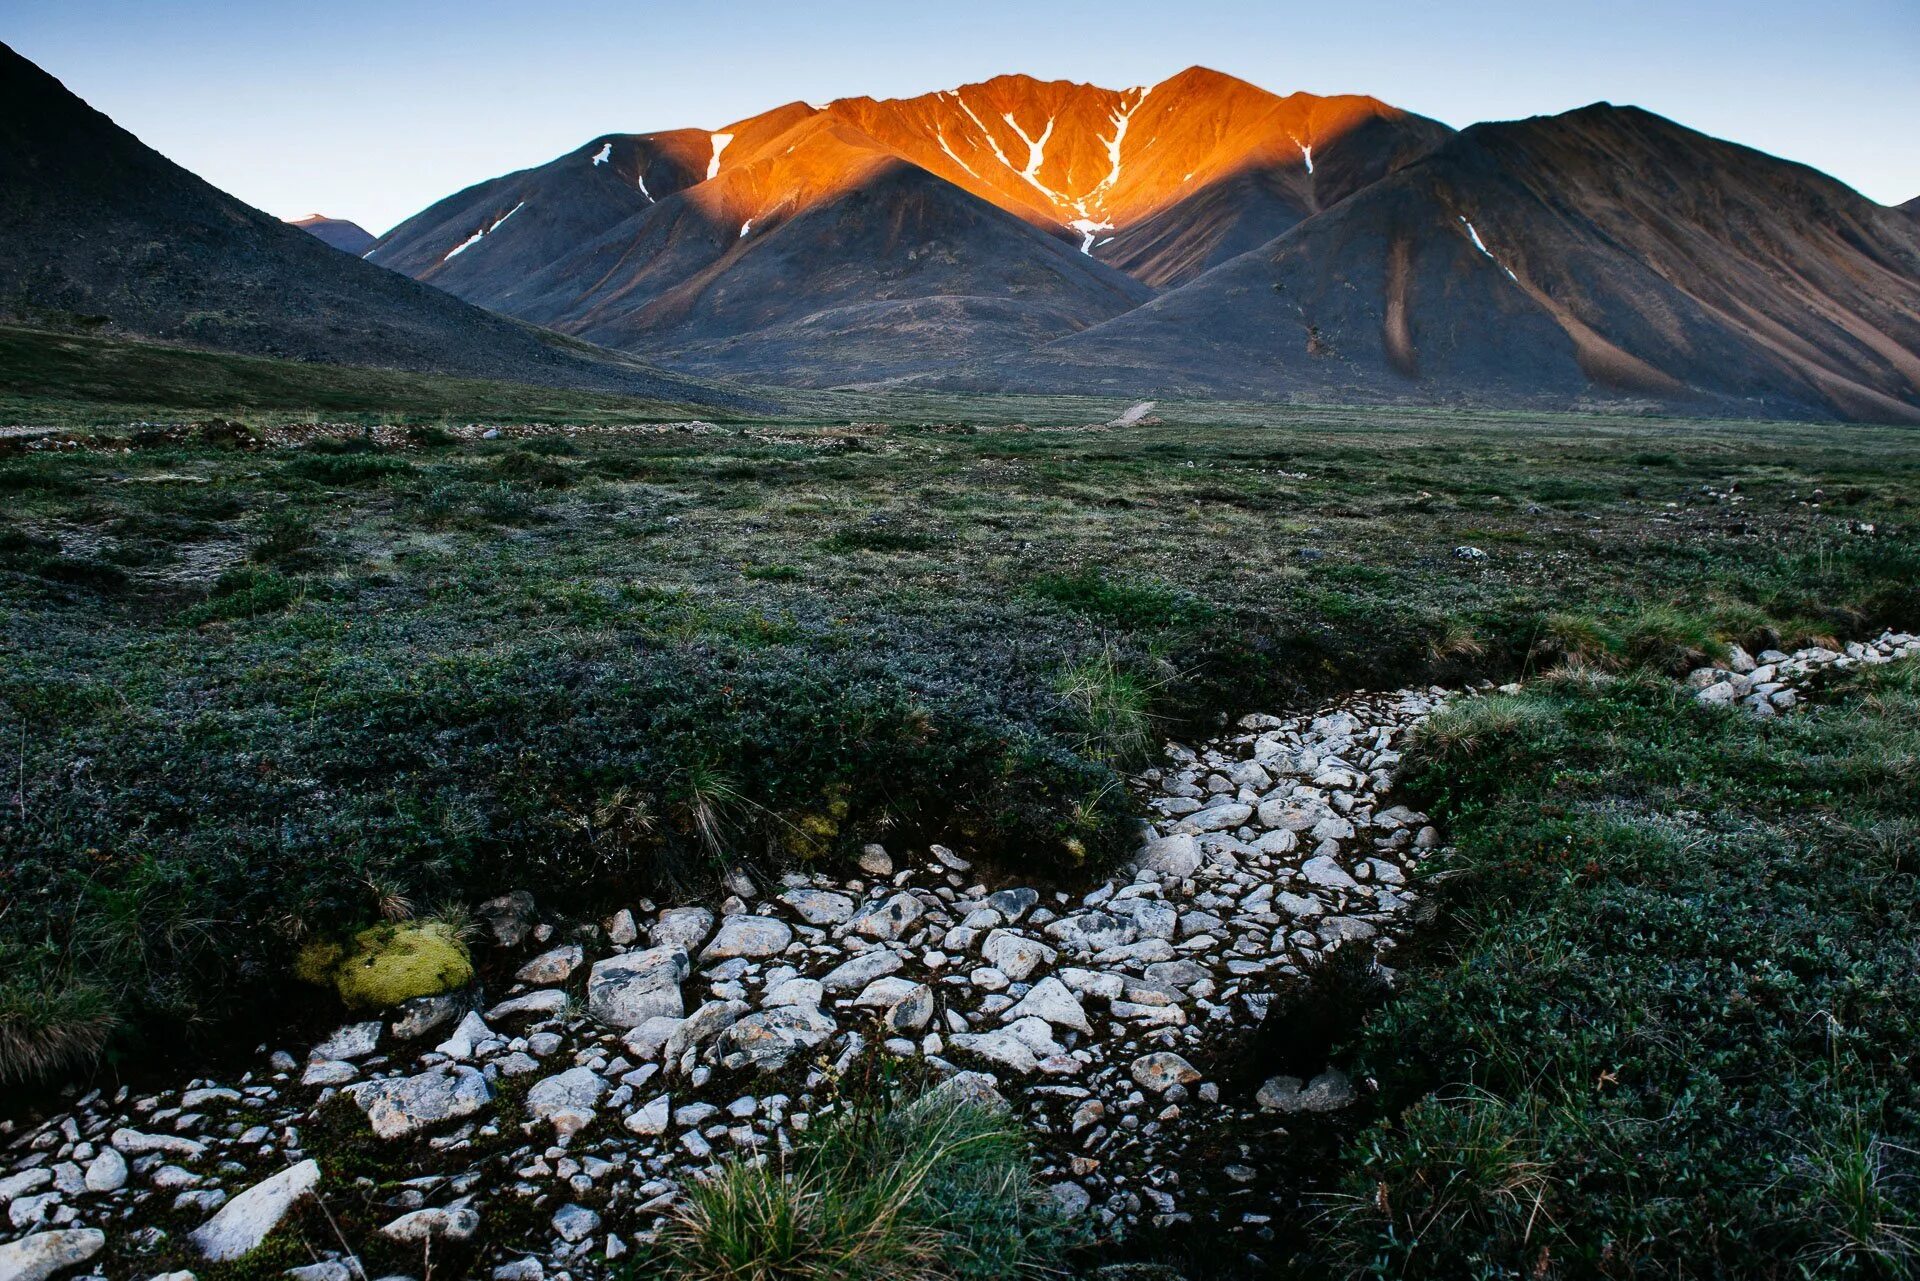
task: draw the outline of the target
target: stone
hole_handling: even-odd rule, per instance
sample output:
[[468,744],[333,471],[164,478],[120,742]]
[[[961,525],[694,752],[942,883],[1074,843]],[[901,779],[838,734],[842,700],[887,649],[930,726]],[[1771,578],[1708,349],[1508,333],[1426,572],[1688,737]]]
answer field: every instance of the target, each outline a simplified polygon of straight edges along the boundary
[[546,986],[565,982],[584,960],[584,953],[580,944],[568,944],[548,950],[533,958],[520,967],[514,976],[515,982],[536,986]]
[[656,1136],[664,1133],[669,1123],[671,1112],[671,1095],[661,1094],[625,1118],[624,1124],[629,1131],[639,1136]]
[[855,901],[847,895],[803,887],[785,890],[780,896],[806,923],[817,926],[841,925],[850,919],[855,909]]
[[1047,1190],[1055,1202],[1061,1218],[1071,1220],[1085,1215],[1091,1207],[1091,1196],[1080,1184],[1069,1181],[1047,1186]]
[[868,875],[883,878],[892,876],[894,869],[892,859],[883,846],[869,843],[863,846],[857,861],[859,868]]
[[544,1281],[545,1275],[544,1266],[539,1258],[530,1256],[495,1267],[491,1273],[492,1281]]
[[768,1008],[783,1006],[803,1006],[818,1007],[824,998],[825,988],[823,983],[818,980],[797,977],[785,980],[769,988],[762,999],[762,1006]]
[[1045,928],[1045,933],[1073,951],[1083,953],[1100,951],[1132,942],[1137,935],[1132,924],[1104,911],[1092,910],[1065,917],[1050,923]]
[[431,1241],[461,1242],[470,1239],[478,1229],[481,1221],[480,1214],[472,1208],[424,1208],[400,1216],[379,1229],[382,1236],[403,1243],[423,1243]]
[[106,1193],[116,1191],[125,1185],[128,1175],[128,1165],[123,1156],[111,1146],[101,1149],[85,1169],[84,1182],[87,1190],[96,1193]]
[[1146,1054],[1134,1060],[1130,1067],[1130,1074],[1133,1080],[1143,1088],[1162,1094],[1175,1085],[1185,1085],[1200,1079],[1200,1074],[1183,1056],[1165,1051]]
[[1301,867],[1301,874],[1311,884],[1320,888],[1358,891],[1358,883],[1335,859],[1325,856],[1317,856],[1306,861]]
[[1006,1029],[981,1033],[955,1033],[949,1039],[955,1049],[974,1054],[1021,1074],[1031,1074],[1038,1070],[1038,1060],[1031,1047],[1022,1039]]
[[743,914],[726,917],[721,923],[719,930],[699,955],[703,963],[738,958],[758,959],[776,955],[785,949],[793,938],[792,926],[776,918]]
[[280,1274],[288,1281],[356,1281],[357,1275],[355,1268],[340,1260],[323,1260],[318,1262],[288,1269]]
[[367,1116],[373,1132],[382,1139],[401,1137],[439,1123],[473,1114],[490,1105],[493,1096],[485,1077],[477,1070],[464,1064],[433,1069],[415,1076],[388,1078],[347,1087],[347,1093]]
[[1012,1007],[1002,1015],[1003,1022],[1011,1022],[1022,1017],[1036,1017],[1054,1026],[1066,1027],[1091,1035],[1092,1031],[1082,1006],[1069,989],[1057,978],[1049,976],[1037,983]]
[[675,1029],[665,1044],[664,1055],[670,1069],[690,1049],[705,1045],[750,1012],[752,1007],[743,1001],[733,1000],[718,1000],[705,1003],[679,1027]]
[[1256,1101],[1263,1109],[1288,1114],[1331,1112],[1345,1107],[1353,1102],[1355,1095],[1350,1080],[1338,1070],[1329,1069],[1303,1084],[1299,1077],[1279,1076],[1268,1079],[1256,1093]]
[[378,1045],[382,1029],[380,1020],[343,1025],[309,1052],[309,1061],[330,1060],[352,1060],[372,1054]]
[[705,908],[694,906],[668,910],[662,913],[650,931],[650,941],[655,948],[677,948],[691,955],[706,941],[713,929],[714,913]]
[[567,994],[563,990],[549,988],[536,990],[498,1003],[487,1011],[486,1018],[497,1021],[529,1016],[540,1018],[557,1016],[565,1010],[568,1004]]
[[886,949],[877,949],[848,959],[821,977],[819,982],[827,993],[837,993],[863,987],[875,978],[901,970],[904,963],[898,955]]
[[638,939],[639,929],[631,909],[621,908],[606,921],[605,926],[609,942],[618,947],[626,947],[631,945]]
[[929,847],[929,851],[940,864],[950,870],[960,872],[971,871],[972,864],[948,847],[940,844],[934,844]]
[[1189,815],[1178,823],[1174,830],[1176,834],[1189,834],[1228,831],[1245,825],[1255,812],[1252,805],[1230,801],[1211,805]]
[[354,1080],[359,1074],[357,1067],[352,1063],[339,1060],[317,1060],[309,1063],[301,1075],[301,1085],[313,1087],[338,1086]]
[[1056,950],[1038,941],[1008,930],[996,929],[988,934],[982,945],[981,954],[986,961],[1013,982],[1022,982],[1040,966],[1051,966],[1057,958]]
[[1192,833],[1179,833],[1148,841],[1135,856],[1134,865],[1139,868],[1153,871],[1173,880],[1183,880],[1193,876],[1203,863],[1203,855]]
[[299,1202],[312,1194],[322,1178],[318,1162],[309,1158],[250,1187],[233,1198],[189,1237],[202,1256],[216,1263],[241,1259],[259,1247]]
[[474,918],[490,931],[498,945],[505,948],[517,948],[524,942],[535,921],[536,904],[533,896],[525,891],[515,891],[480,904],[473,912]]
[[933,990],[928,984],[922,983],[916,985],[887,1011],[886,1022],[894,1031],[913,1032],[925,1028],[932,1018],[935,1004]]
[[601,1223],[601,1216],[594,1211],[576,1204],[569,1203],[554,1213],[550,1222],[556,1234],[569,1243],[577,1243],[596,1233]]
[[654,1016],[645,1020],[637,1027],[629,1030],[623,1038],[623,1044],[628,1051],[643,1061],[650,1060],[660,1056],[663,1048],[670,1040],[676,1031],[685,1023],[685,1019],[666,1016]]
[[932,1016],[934,1003],[932,990],[928,985],[897,977],[890,976],[877,979],[864,988],[854,1002],[855,1006],[882,1010],[889,1027],[896,1031],[915,1031],[925,1026]]
[[751,1014],[730,1026],[721,1037],[721,1045],[727,1052],[727,1063],[754,1067],[763,1071],[780,1069],[798,1052],[818,1046],[838,1029],[834,1020],[817,1009],[789,1006]]
[[395,1008],[398,1016],[389,1026],[391,1035],[400,1040],[412,1040],[433,1032],[458,1018],[467,1010],[469,998],[460,993],[452,992],[411,998]]
[[115,1129],[110,1137],[111,1145],[125,1155],[136,1156],[157,1152],[168,1156],[196,1159],[205,1154],[206,1145],[199,1141],[175,1135],[159,1135],[143,1133],[126,1127]]
[[918,898],[906,892],[898,892],[883,900],[871,903],[862,908],[851,920],[848,927],[853,932],[871,938],[884,941],[898,940],[914,925],[925,912],[925,908]]
[[588,1067],[580,1066],[543,1079],[530,1088],[525,1102],[532,1115],[552,1123],[557,1135],[564,1137],[572,1135],[591,1124],[595,1117],[595,1109],[608,1088],[608,1083]]
[[456,1062],[473,1058],[477,1046],[493,1037],[492,1031],[477,1012],[468,1011],[450,1036],[436,1047],[436,1052]]
[[997,891],[988,895],[984,901],[986,906],[998,912],[1008,922],[1016,921],[1036,904],[1040,897],[1038,891],[1028,887],[1016,887]]
[[664,945],[637,952],[620,954],[595,963],[590,972],[587,987],[589,1013],[598,1020],[616,1028],[635,1028],[647,1019],[656,1016],[679,1017],[685,1012],[680,987],[691,969],[687,952],[676,946]]
[[33,1234],[0,1245],[0,1279],[7,1281],[43,1281],[87,1261],[103,1249],[106,1242],[105,1234],[97,1229],[64,1229]]

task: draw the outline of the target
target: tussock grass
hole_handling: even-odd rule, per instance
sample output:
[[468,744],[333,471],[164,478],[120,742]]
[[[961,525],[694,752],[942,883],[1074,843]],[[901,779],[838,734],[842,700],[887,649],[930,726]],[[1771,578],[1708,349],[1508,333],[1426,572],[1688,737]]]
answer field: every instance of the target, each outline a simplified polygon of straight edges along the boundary
[[23,958],[0,950],[0,966],[13,972],[0,983],[0,1082],[38,1079],[84,1068],[106,1046],[119,1021],[110,995],[86,984],[16,966]]
[[1034,1276],[1048,1272],[1067,1238],[1044,1193],[1031,1178],[1027,1142],[1016,1117],[939,1087],[907,1103],[883,1100],[817,1119],[788,1155],[761,1159],[733,1158],[714,1177],[696,1184],[654,1251],[636,1263],[636,1273],[692,1281],[913,1281]]

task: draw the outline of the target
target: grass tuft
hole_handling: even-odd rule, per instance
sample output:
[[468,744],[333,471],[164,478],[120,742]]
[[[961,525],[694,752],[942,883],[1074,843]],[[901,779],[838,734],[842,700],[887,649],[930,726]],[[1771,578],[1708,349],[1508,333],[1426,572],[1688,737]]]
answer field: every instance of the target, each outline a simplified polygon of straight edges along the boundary
[[693,1186],[685,1207],[644,1262],[647,1275],[690,1281],[932,1281],[1030,1276],[1046,1273],[1067,1239],[1046,1195],[1031,1179],[1027,1141],[1016,1117],[939,1087],[908,1103],[884,1100],[819,1119],[783,1159],[730,1159],[717,1175]]

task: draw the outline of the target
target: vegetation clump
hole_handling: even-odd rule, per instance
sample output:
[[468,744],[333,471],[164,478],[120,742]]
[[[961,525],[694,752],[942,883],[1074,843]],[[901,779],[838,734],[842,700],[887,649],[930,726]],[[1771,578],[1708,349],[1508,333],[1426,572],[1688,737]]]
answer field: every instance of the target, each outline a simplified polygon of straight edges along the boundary
[[788,1154],[767,1160],[733,1157],[715,1175],[690,1186],[685,1207],[664,1231],[658,1245],[636,1263],[634,1274],[692,1281],[948,1281],[1048,1275],[1072,1237],[1045,1191],[1031,1176],[1029,1145],[1020,1121],[1001,1105],[980,1101],[948,1085],[906,1100],[895,1091],[817,1119]]
[[1403,993],[1370,1016],[1350,1051],[1357,1069],[1381,1083],[1381,1113],[1347,1146],[1337,1191],[1309,1232],[1315,1265],[1362,1277],[1598,1276],[1893,1277],[1920,1271],[1920,1093],[1909,1059],[1920,1029],[1912,940],[1920,929],[1920,671],[1912,662],[1868,671],[1826,706],[1770,721],[1701,706],[1663,679],[1554,680],[1510,699],[1471,699],[1429,724],[1408,763],[1407,788],[1448,827],[1455,849],[1426,871],[1439,905],[1438,941],[1403,978]]
[[310,983],[331,985],[350,1009],[384,1009],[416,997],[436,995],[463,987],[473,978],[473,965],[468,950],[457,929],[447,921],[383,923],[355,933],[345,944],[323,941],[306,944],[295,961],[295,976]]

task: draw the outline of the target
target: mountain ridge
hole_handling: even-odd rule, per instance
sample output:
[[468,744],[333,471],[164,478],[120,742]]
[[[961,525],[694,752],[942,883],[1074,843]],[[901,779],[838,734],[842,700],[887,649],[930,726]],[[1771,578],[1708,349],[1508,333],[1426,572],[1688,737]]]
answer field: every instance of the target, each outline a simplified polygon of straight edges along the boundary
[[[1030,391],[1138,390],[1141,394],[1276,394],[1369,399],[1482,399],[1549,406],[1601,394],[1687,411],[1920,422],[1920,229],[1818,171],[1703,135],[1637,108],[1597,104],[1558,116],[1476,125],[1348,201],[1134,311],[995,366],[990,379]],[[955,388],[980,384],[980,370],[928,379]]]
[[479,308],[405,277],[373,267],[220,191],[153,151],[6,44],[0,46],[0,313],[35,323],[68,323],[237,353],[615,392],[692,403],[748,403],[752,396],[709,386]]

